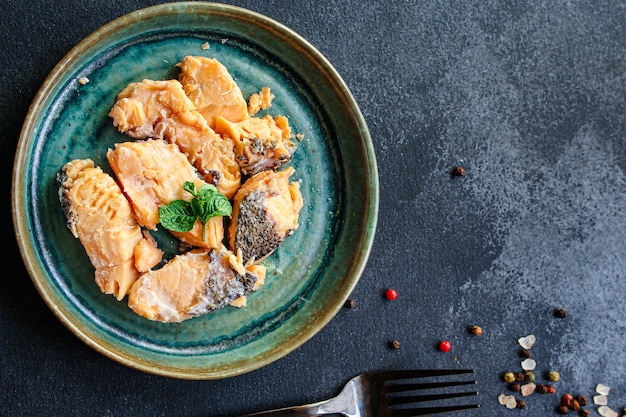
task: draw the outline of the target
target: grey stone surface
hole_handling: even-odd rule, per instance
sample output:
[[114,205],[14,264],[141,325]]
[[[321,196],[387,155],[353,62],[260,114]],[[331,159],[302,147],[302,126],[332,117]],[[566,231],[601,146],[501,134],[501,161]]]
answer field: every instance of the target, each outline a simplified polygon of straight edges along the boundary
[[[626,3],[622,1],[290,1],[234,1],[230,3],[260,12],[294,29],[324,53],[349,85],[369,125],[379,164],[381,195],[378,229],[369,263],[352,297],[357,306],[343,310],[314,338],[281,360],[248,374],[219,381],[179,381],[141,373],[109,360],[83,344],[58,321],[37,294],[20,259],[12,234],[9,197],[11,168],[21,126],[30,102],[49,71],[82,38],[117,16],[157,2],[143,1],[78,2],[69,0],[21,2],[5,0],[0,3],[2,21],[0,119],[4,192],[2,232],[10,241],[4,252],[6,270],[0,299],[0,416],[224,416],[319,400],[333,395],[353,374],[379,368],[422,367],[471,367],[476,370],[481,408],[463,416],[553,415],[563,392],[592,396],[598,382],[612,387],[608,405],[620,412],[626,405],[626,25]],[[508,410],[497,403],[499,393],[509,393],[501,373],[520,369],[517,339],[528,334],[538,337],[532,351],[539,383],[548,370],[560,371],[555,394],[528,396],[526,410]],[[440,353],[435,344],[443,338],[452,341],[453,351]],[[387,287],[398,289],[399,298],[391,303],[381,296]],[[466,333],[472,323],[484,327],[480,338]],[[466,168],[466,177],[453,177],[450,170],[458,164]],[[566,308],[569,316],[559,320],[552,315],[553,308]],[[401,342],[400,350],[389,349],[386,343],[393,338]]]

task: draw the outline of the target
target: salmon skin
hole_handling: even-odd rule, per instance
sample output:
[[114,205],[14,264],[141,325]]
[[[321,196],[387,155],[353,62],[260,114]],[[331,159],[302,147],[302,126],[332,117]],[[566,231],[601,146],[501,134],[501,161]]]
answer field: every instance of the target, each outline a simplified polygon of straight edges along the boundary
[[150,320],[165,322],[177,322],[208,313],[224,306],[243,296],[253,289],[258,277],[253,269],[247,270],[231,251],[214,249],[209,252],[191,251],[175,257],[161,268],[142,275],[131,288],[128,301],[129,307],[137,314]]
[[272,253],[288,235],[292,234],[298,227],[299,212],[303,205],[299,182],[295,181],[290,183],[289,178],[295,171],[291,166],[281,171],[266,170],[250,177],[242,186],[234,197],[232,219],[229,226],[229,248],[234,251],[241,250],[244,262],[252,261],[258,263]]

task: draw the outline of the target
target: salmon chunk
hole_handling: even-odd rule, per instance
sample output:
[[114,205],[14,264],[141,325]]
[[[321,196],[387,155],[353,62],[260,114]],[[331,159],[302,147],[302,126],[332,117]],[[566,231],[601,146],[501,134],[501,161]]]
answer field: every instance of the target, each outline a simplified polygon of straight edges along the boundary
[[[176,145],[167,143],[159,138],[140,141],[116,143],[114,149],[109,149],[106,154],[109,163],[131,204],[139,224],[147,229],[156,230],[159,219],[159,208],[175,200],[191,201],[192,196],[183,189],[186,181],[193,182],[197,190],[205,183],[198,175],[196,170]],[[206,248],[217,248],[221,246],[224,235],[223,217],[217,216],[210,219],[206,226],[206,237],[202,239],[202,224],[198,221],[190,232],[171,232],[180,240],[190,245]]]
[[296,149],[295,143],[291,141],[291,130],[286,116],[278,116],[274,117],[267,115],[261,118],[252,117],[237,123],[233,123],[220,116],[216,121],[215,131],[225,137],[229,138],[233,141],[236,158],[244,174],[253,175],[261,171],[269,169],[277,170],[290,161]]
[[248,100],[248,115],[252,116],[256,114],[261,110],[265,110],[270,107],[275,96],[271,91],[269,87],[263,87],[259,92],[251,95]]
[[289,182],[289,178],[295,172],[291,166],[281,171],[263,171],[249,178],[242,186],[235,196],[233,202],[233,211],[228,236],[230,249],[234,252],[241,250],[244,263],[258,262],[273,252],[287,236],[291,234],[297,229],[299,213],[303,205],[299,182]]
[[177,65],[181,70],[178,79],[181,83],[185,92],[212,129],[215,124],[215,119],[219,116],[233,122],[244,120],[248,117],[248,107],[240,89],[225,66],[216,59],[198,56],[187,56]]
[[77,159],[65,164],[57,177],[59,185],[59,196],[63,210],[67,219],[67,225],[74,237],[79,239],[95,269],[95,281],[102,293],[114,295],[118,301],[123,299],[133,283],[137,280],[139,273],[138,264],[143,272],[156,265],[161,259],[161,251],[139,249],[143,247],[150,248],[153,242],[145,238],[135,219],[130,205],[115,180],[100,168],[95,166],[91,159]]
[[161,268],[142,275],[132,287],[129,293],[128,305],[136,314],[151,320],[163,322],[178,322],[210,312],[225,306],[242,297],[253,289],[258,278],[254,269],[247,270],[238,258],[231,252],[223,248],[219,250],[215,249],[208,252],[192,251],[175,257]]
[[150,79],[140,82],[131,83],[119,93],[116,101],[109,114],[118,130],[136,139],[162,139],[177,145],[186,156],[189,161],[200,173],[206,182],[214,184],[218,190],[229,198],[237,191],[241,181],[241,172],[235,157],[232,141],[223,138],[214,131],[186,94],[178,80],[155,81]]

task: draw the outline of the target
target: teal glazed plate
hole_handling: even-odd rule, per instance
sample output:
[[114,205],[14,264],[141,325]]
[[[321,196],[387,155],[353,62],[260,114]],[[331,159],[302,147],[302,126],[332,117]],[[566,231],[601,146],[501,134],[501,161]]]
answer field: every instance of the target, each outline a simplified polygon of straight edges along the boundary
[[[104,25],[75,46],[52,70],[34,99],[23,126],[14,164],[12,195],[12,212],[17,241],[25,264],[39,293],[56,316],[82,341],[109,358],[141,371],[181,379],[220,379],[246,373],[280,359],[310,339],[336,315],[357,284],[369,256],[376,228],[379,196],[377,166],[369,132],[361,112],[346,84],[326,58],[307,41],[284,25],[250,10],[214,3],[186,2],[164,4],[135,11]],[[267,85],[276,96],[266,114],[287,116],[292,130],[300,140],[291,164],[296,171],[291,180],[300,180],[304,204],[300,214],[299,228],[264,262],[267,268],[266,284],[248,296],[246,308],[227,307],[180,323],[157,323],[138,316],[122,301],[101,293],[94,282],[94,270],[81,243],[70,234],[59,200],[56,178],[64,164],[73,159],[88,158],[110,173],[105,151],[130,138],[117,131],[108,115],[118,93],[131,82],[177,78],[177,64],[185,55],[212,56],[225,65],[247,98]],[[156,232],[157,242],[171,256],[179,244],[168,233]]]

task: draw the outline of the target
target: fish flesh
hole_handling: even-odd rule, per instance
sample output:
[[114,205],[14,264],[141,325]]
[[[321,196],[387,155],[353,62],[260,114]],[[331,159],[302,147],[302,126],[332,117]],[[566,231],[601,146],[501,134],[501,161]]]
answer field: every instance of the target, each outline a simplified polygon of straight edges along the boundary
[[[117,143],[113,149],[109,149],[106,155],[109,163],[131,204],[139,225],[151,230],[156,230],[159,223],[159,209],[175,200],[181,200],[190,201],[193,196],[185,191],[184,186],[185,181],[193,182],[197,190],[206,183],[198,174],[196,170],[176,145],[168,143],[161,139],[149,139],[145,140]],[[185,232],[169,232],[188,245],[206,248],[219,248],[222,244],[224,237],[224,222],[223,217],[217,216],[210,219],[205,226],[206,235],[203,239],[201,222],[196,222],[192,230]]]
[[264,170],[277,170],[290,161],[296,149],[296,145],[291,139],[291,130],[287,117],[283,116],[276,116],[266,115],[262,117],[251,117],[245,120],[235,123],[221,117],[216,118],[215,131],[224,137],[232,139],[236,159],[244,175],[253,175]]
[[243,296],[253,289],[258,279],[259,269],[246,269],[240,258],[224,248],[208,251],[194,250],[174,257],[161,268],[143,274],[134,284],[129,292],[128,305],[137,314],[150,320],[162,322],[178,322],[208,313],[229,304]]
[[181,69],[178,78],[186,94],[197,109],[204,117],[211,128],[215,126],[215,119],[219,116],[233,122],[237,122],[248,118],[248,106],[239,87],[225,66],[215,58],[196,56],[186,56],[177,66]]
[[114,178],[95,165],[91,159],[76,159],[65,164],[57,177],[61,205],[67,220],[67,225],[73,236],[80,240],[95,270],[95,281],[102,293],[114,295],[117,300],[123,299],[141,272],[145,272],[161,261],[162,253],[157,247],[153,238],[144,236],[135,218],[131,207]]
[[253,262],[258,263],[270,254],[290,235],[298,228],[298,219],[303,203],[299,181],[289,182],[289,178],[295,171],[292,167],[288,167],[281,171],[266,170],[254,175],[246,180],[233,199],[233,207],[232,218],[228,230],[229,248],[234,252],[241,250],[244,263]]
[[241,182],[241,174],[238,162],[236,161],[233,142],[217,134],[208,124],[206,120],[187,96],[180,82],[176,79],[160,81],[145,79],[143,81],[131,83],[118,94],[117,99],[109,114],[118,130],[136,139],[161,139],[177,145],[203,177],[206,182],[214,184],[221,193],[231,198],[239,187]]

